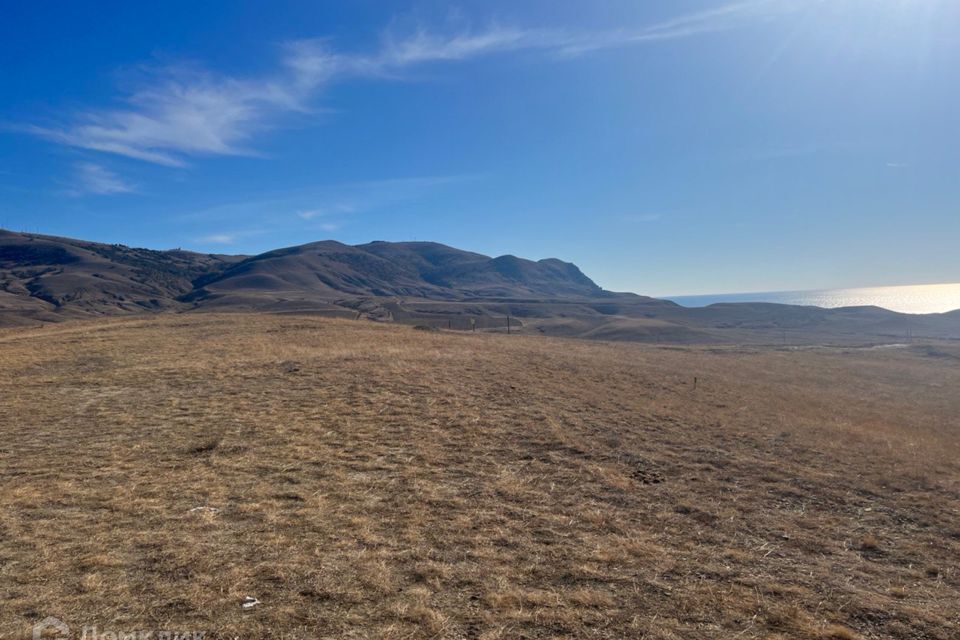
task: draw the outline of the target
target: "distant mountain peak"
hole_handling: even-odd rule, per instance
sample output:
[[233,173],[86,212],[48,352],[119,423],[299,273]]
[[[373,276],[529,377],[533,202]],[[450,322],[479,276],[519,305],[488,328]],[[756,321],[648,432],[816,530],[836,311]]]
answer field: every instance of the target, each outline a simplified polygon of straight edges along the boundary
[[433,242],[375,242],[353,246],[329,239],[283,248],[248,257],[207,255],[178,250],[161,251],[0,230],[0,299],[0,311],[25,310],[71,314],[105,314],[194,307],[212,302],[221,307],[235,304],[249,309],[270,308],[293,299],[305,304],[333,305],[345,299],[402,296],[441,300],[478,300],[498,298],[591,298],[603,291],[573,266],[558,260],[532,261],[508,255],[495,258]]

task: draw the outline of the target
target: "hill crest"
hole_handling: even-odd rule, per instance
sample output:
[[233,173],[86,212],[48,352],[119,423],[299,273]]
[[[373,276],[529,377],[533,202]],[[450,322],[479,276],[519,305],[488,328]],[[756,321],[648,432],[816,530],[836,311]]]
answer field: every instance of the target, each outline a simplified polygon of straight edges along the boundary
[[231,256],[195,253],[181,250],[162,251],[0,230],[0,313],[7,317],[17,314],[52,320],[49,316],[106,315],[143,311],[182,310],[211,304],[221,308],[232,305],[269,310],[294,300],[322,308],[346,301],[351,309],[360,298],[411,297],[439,300],[590,298],[602,296],[605,292],[574,265],[557,259],[533,261],[513,256],[492,257],[431,242],[374,242],[354,246],[328,240],[272,250],[255,256]]

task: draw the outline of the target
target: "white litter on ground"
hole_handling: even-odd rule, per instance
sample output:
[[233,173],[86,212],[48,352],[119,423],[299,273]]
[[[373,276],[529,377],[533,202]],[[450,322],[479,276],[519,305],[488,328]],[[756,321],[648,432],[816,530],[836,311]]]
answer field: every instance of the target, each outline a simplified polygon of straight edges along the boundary
[[221,510],[217,508],[206,506],[199,506],[188,510],[192,513],[197,512],[202,512],[214,514],[218,514]]

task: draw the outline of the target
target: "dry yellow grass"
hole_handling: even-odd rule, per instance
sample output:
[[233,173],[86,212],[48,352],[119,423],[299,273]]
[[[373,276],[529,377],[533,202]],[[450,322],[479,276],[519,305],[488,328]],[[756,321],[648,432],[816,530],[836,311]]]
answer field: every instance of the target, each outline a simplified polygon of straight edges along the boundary
[[[30,637],[32,624],[48,616],[105,630],[195,630],[226,638],[957,638],[960,634],[960,348],[943,345],[900,349],[810,350],[665,348],[514,336],[419,332],[406,327],[294,317],[228,315],[109,320],[0,332],[0,638]],[[262,602],[248,611],[240,607],[246,595]]]

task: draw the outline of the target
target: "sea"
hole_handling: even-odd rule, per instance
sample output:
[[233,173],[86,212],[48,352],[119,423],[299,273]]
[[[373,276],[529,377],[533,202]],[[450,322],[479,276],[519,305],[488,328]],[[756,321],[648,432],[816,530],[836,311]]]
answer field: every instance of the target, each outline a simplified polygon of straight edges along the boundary
[[762,292],[729,294],[678,296],[665,298],[687,307],[702,307],[717,303],[742,302],[763,302],[831,308],[854,306],[876,306],[903,313],[918,314],[943,313],[960,309],[960,284],[945,284],[896,286],[800,291]]

